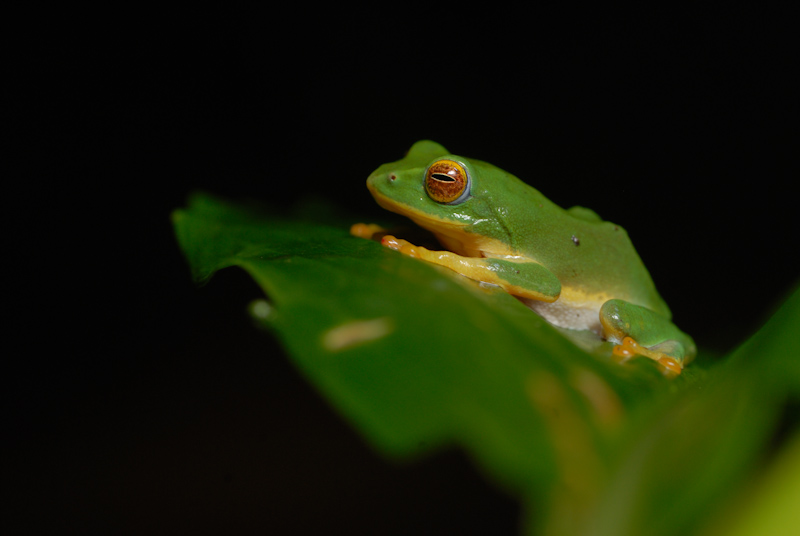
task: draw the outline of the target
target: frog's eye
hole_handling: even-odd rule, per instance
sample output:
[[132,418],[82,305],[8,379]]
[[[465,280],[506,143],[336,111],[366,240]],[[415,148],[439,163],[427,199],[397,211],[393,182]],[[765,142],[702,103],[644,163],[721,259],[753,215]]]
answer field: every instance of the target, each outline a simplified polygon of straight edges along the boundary
[[448,204],[457,204],[466,200],[469,195],[470,179],[466,169],[460,164],[452,160],[443,159],[435,162],[427,169],[425,177],[425,188],[430,198],[439,203]]

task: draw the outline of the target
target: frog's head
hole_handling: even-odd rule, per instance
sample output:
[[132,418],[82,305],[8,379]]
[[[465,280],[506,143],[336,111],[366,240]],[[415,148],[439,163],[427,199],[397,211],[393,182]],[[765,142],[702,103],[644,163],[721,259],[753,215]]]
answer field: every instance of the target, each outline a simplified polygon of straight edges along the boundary
[[503,220],[508,204],[498,197],[505,197],[506,181],[519,180],[486,163],[450,154],[443,146],[431,141],[421,141],[414,144],[403,159],[381,166],[367,178],[367,187],[379,205],[386,209],[408,217],[417,224],[449,242],[465,244],[459,249],[473,253],[484,248],[474,242],[494,240],[509,244],[508,229]]

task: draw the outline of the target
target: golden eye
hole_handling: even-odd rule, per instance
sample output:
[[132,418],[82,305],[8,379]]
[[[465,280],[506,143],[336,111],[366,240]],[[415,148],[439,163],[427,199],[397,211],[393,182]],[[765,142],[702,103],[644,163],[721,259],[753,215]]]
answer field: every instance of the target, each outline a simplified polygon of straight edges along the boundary
[[464,166],[452,160],[443,159],[435,162],[427,169],[425,179],[425,188],[430,198],[437,202],[447,204],[456,204],[465,201],[469,194],[469,176]]

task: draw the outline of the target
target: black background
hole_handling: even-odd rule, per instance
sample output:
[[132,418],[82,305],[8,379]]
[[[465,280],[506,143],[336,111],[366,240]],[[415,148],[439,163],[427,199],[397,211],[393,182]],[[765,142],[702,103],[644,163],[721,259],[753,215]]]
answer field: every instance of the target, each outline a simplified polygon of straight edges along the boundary
[[89,533],[305,533],[341,530],[354,534],[511,534],[517,529],[519,506],[480,476],[463,454],[449,450],[414,464],[390,464],[377,457],[298,374],[270,336],[253,328],[244,307],[261,292],[242,272],[224,270],[205,288],[194,287],[172,236],[169,215],[195,189],[286,206],[311,193],[367,219],[380,213],[363,185],[367,174],[381,163],[398,159],[416,139],[433,138],[455,153],[487,160],[521,177],[562,206],[585,205],[627,229],[680,326],[702,345],[725,351],[747,337],[789,289],[797,276],[797,225],[795,219],[796,94],[788,86],[795,66],[777,16],[741,11],[704,17],[668,14],[557,20],[518,14],[469,13],[458,19],[425,12],[411,24],[353,13],[258,16],[245,25],[202,24],[188,16],[170,26],[121,28],[122,20],[61,38],[36,37],[20,46],[19,65],[36,73],[13,78],[22,97],[11,106],[28,134],[20,136],[31,153],[20,176],[34,194],[11,202],[16,222],[47,222],[36,234],[12,233],[31,250],[12,263],[33,279],[31,297],[10,326],[27,350],[12,352],[4,389],[5,487],[11,498],[4,522],[18,529]]

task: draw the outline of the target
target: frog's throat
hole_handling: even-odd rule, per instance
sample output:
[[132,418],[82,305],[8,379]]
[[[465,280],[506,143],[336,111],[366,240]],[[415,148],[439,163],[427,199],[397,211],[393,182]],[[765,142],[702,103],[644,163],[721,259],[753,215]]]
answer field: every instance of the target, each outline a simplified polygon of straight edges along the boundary
[[370,187],[370,191],[378,204],[385,209],[407,217],[419,226],[433,233],[445,248],[460,255],[470,257],[507,257],[511,260],[519,255],[504,244],[494,239],[466,231],[468,223],[450,220],[431,215],[387,197]]

